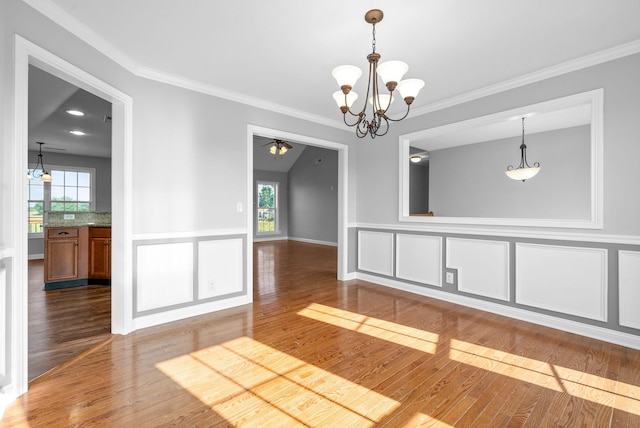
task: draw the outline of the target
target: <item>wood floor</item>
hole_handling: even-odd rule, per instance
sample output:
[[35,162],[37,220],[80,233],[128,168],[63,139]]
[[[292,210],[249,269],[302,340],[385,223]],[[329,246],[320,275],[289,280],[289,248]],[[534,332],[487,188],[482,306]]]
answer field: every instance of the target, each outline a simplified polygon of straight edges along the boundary
[[29,264],[28,299],[28,377],[30,381],[79,356],[96,345],[111,337],[111,298],[110,287],[93,285],[53,290],[43,290],[44,278],[44,267],[43,260],[30,260]]
[[138,331],[126,336],[119,336],[72,364],[31,385],[30,390],[7,408],[1,426],[50,427],[81,426],[144,427],[206,427],[229,426],[283,427],[448,426],[487,427],[519,426],[542,427],[549,426],[640,427],[640,352],[630,349],[358,281],[340,282],[336,280],[336,248],[296,242],[281,241],[255,244],[254,304]]

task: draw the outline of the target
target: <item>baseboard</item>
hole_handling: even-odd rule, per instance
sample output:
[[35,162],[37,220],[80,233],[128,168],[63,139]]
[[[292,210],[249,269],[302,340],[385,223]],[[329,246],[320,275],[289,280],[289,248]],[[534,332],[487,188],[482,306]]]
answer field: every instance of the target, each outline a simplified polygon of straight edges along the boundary
[[257,237],[253,239],[253,242],[263,242],[274,241],[286,240],[290,239],[286,236],[273,236],[271,237]]
[[634,349],[640,350],[640,337],[622,332],[591,325],[516,308],[443,291],[405,283],[389,278],[382,278],[357,271],[356,278],[380,285],[464,306],[548,327],[623,346]]
[[310,239],[293,237],[289,237],[288,239],[290,240],[308,243],[337,247],[338,244],[334,242],[315,240]]
[[44,259],[44,254],[29,254],[28,256],[28,260],[37,260]]

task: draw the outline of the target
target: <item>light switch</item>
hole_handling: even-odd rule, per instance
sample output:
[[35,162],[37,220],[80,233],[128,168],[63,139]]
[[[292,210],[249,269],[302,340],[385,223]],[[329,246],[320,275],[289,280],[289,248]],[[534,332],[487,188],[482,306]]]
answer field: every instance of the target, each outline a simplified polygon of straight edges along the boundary
[[243,203],[241,202],[237,202],[236,208],[238,213],[241,213],[243,210]]

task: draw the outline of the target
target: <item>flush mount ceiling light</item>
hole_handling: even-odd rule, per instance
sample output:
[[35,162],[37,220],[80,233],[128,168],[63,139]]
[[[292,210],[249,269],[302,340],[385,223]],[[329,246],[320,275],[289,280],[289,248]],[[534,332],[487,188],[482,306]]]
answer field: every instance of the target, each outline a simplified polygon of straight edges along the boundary
[[70,130],[69,133],[70,133],[77,136],[85,136],[86,134],[85,132],[78,130]]
[[[374,8],[365,14],[365,21],[373,26],[372,51],[367,57],[369,64],[368,86],[362,109],[357,113],[351,112],[351,106],[359,96],[351,90],[362,73],[360,68],[350,65],[342,65],[333,69],[332,74],[341,89],[333,93],[333,97],[343,114],[344,123],[348,126],[355,126],[357,137],[362,138],[369,134],[371,138],[385,135],[389,129],[389,121],[400,121],[407,117],[412,103],[420,90],[425,84],[423,80],[417,79],[400,80],[408,70],[408,65],[401,61],[390,61],[377,65],[381,56],[375,50],[376,46],[375,27],[383,18],[383,11]],[[407,109],[403,117],[393,119],[386,114],[394,99],[393,96],[396,89],[407,105]],[[379,94],[378,76],[380,77],[390,94]],[[367,118],[366,112],[367,106],[366,99],[371,105],[371,119]],[[348,123],[347,118],[347,113],[357,118],[354,123]]]
[[540,164],[537,162],[535,162],[533,168],[528,164],[526,156],[526,152],[527,146],[525,145],[524,138],[525,129],[524,126],[525,117],[522,117],[522,142],[520,146],[521,156],[520,164],[514,169],[512,165],[509,165],[505,174],[510,178],[514,180],[521,180],[522,182],[533,177],[539,173],[540,169]]
[[421,156],[417,155],[414,155],[410,157],[410,161],[413,163],[418,163],[422,160]]
[[85,113],[79,110],[75,109],[69,109],[65,111],[68,114],[74,116],[84,116],[85,114]]
[[278,155],[283,156],[288,150],[293,148],[293,146],[285,141],[277,139],[273,141],[265,144],[262,146],[269,146],[269,152],[274,155]]
[[28,179],[39,178],[43,182],[52,182],[52,177],[46,170],[43,164],[42,145],[46,144],[42,142],[37,142],[39,145],[39,151],[37,163],[34,169],[28,171]]

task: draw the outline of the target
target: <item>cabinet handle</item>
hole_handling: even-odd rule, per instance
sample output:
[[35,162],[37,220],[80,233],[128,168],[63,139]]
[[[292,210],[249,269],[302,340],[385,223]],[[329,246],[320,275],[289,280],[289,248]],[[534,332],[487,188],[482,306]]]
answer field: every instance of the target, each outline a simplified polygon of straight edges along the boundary
[[76,242],[74,242],[74,246],[78,247],[76,246],[80,245]]
[[57,233],[59,234],[57,235],[67,235],[70,233],[66,231],[61,231]]

